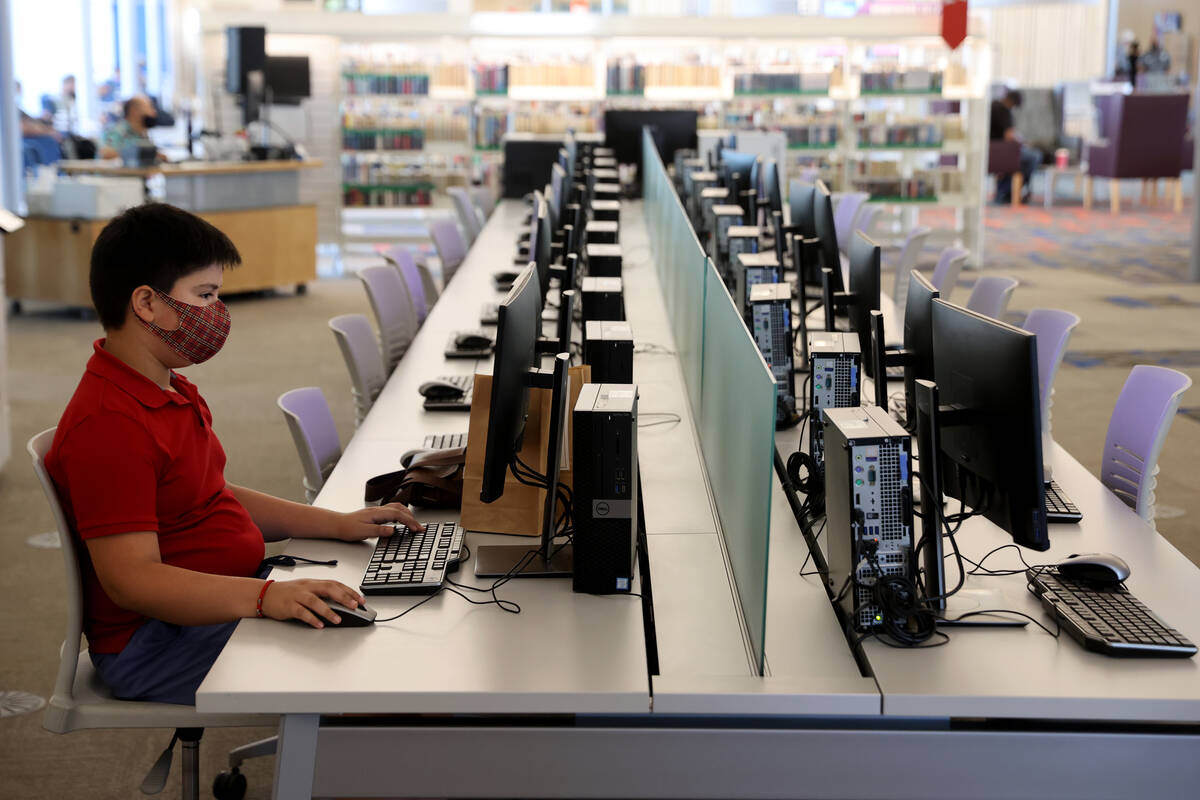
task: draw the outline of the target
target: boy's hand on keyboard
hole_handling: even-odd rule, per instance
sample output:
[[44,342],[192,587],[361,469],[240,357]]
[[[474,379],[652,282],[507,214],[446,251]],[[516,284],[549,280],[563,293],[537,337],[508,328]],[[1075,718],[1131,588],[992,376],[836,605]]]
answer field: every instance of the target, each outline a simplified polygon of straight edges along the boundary
[[328,605],[326,599],[352,609],[359,605],[365,605],[365,600],[358,592],[339,582],[330,580],[297,579],[270,583],[264,595],[262,603],[263,615],[276,620],[296,619],[320,629],[326,621],[337,624],[338,616]]
[[404,525],[416,531],[424,530],[407,506],[399,503],[393,503],[381,506],[368,507],[343,515],[342,523],[339,527],[337,538],[348,541],[358,541],[366,538],[393,535],[393,525]]

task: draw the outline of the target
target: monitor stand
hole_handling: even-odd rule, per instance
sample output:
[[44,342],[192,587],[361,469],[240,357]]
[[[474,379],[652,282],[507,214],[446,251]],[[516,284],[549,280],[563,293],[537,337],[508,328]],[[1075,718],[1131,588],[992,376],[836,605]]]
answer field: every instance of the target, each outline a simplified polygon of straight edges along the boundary
[[[560,461],[567,412],[569,353],[555,355],[553,372],[548,377],[543,370],[530,370],[535,388],[551,388],[551,412],[546,447],[546,472],[552,487],[545,492],[542,527],[539,545],[484,545],[477,548],[475,571],[476,577],[565,577],[573,574],[573,551],[569,544],[554,546],[556,497],[555,484],[559,473]],[[527,558],[528,564],[520,566]]]

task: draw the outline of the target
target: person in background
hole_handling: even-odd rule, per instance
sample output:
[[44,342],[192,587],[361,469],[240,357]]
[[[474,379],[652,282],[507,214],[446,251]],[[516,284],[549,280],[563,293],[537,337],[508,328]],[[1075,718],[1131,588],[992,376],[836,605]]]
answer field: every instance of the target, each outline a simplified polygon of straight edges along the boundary
[[75,76],[70,74],[63,77],[61,93],[56,103],[54,118],[54,125],[55,129],[65,134],[74,134],[77,121],[76,90]]
[[[156,124],[155,108],[146,95],[137,95],[126,100],[122,107],[123,119],[106,129],[101,137],[100,158],[120,158],[123,150],[128,144],[149,144],[149,129]],[[158,160],[166,160],[162,153],[158,153]]]
[[1170,58],[1168,52],[1161,47],[1157,38],[1153,38],[1147,51],[1141,59],[1141,67],[1144,73],[1166,73],[1170,71]]
[[61,135],[49,125],[27,114],[20,106],[20,100],[22,93],[22,85],[18,80],[15,85],[22,144],[22,166],[25,171],[36,166],[53,164],[59,160]]
[[[1003,98],[992,102],[990,113],[990,141],[1021,141],[1016,131],[1012,109],[1021,107],[1023,97],[1018,90],[1007,89]],[[1042,160],[1042,153],[1036,149],[1020,144],[1020,170],[1024,179],[1021,202],[1027,202],[1033,173]],[[1011,202],[1011,176],[1007,175],[998,178],[996,199],[998,203],[1006,204]]]
[[1132,85],[1136,86],[1137,75],[1139,71],[1139,63],[1141,59],[1140,48],[1139,44],[1136,40],[1130,43],[1126,56],[1126,67],[1129,81]]

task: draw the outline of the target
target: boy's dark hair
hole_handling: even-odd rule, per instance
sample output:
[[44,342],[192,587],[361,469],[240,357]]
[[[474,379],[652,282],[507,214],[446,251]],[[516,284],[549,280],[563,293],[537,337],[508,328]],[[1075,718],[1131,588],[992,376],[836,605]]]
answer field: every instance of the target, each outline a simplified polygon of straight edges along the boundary
[[1006,99],[1010,101],[1014,107],[1021,107],[1023,102],[1023,94],[1018,90],[1010,89],[1006,91]]
[[146,285],[168,294],[178,279],[193,272],[214,265],[226,268],[241,264],[240,255],[231,240],[214,226],[193,214],[170,205],[159,203],[150,203],[128,209],[109,222],[100,233],[92,249],[89,280],[93,304],[104,330],[116,330],[123,326],[133,291],[139,286]]

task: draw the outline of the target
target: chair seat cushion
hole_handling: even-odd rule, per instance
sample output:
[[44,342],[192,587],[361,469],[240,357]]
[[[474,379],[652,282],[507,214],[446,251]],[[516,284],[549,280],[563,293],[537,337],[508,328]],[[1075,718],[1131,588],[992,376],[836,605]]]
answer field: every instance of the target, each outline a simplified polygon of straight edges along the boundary
[[203,714],[191,706],[163,703],[119,700],[115,698],[100,679],[85,649],[79,655],[72,698],[52,697],[47,707],[45,728],[58,733],[65,733],[73,730],[106,728],[251,727],[271,726],[277,724],[278,717],[271,715],[241,714]]

